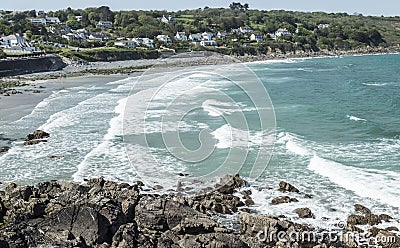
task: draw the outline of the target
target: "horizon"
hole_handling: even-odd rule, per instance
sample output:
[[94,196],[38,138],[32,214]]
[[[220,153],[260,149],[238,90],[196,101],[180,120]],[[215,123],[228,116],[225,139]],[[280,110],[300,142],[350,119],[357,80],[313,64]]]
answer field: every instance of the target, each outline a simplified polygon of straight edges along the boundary
[[[136,10],[159,10],[174,11],[190,9],[195,9],[207,7],[214,8],[229,8],[229,4],[236,1],[218,0],[207,0],[199,2],[194,0],[189,0],[184,3],[173,0],[166,2],[161,2],[150,0],[143,2],[133,2],[125,3],[108,0],[102,0],[98,1],[92,0],[80,0],[60,1],[55,2],[53,1],[45,0],[38,3],[34,2],[28,3],[23,0],[13,0],[15,1],[3,3],[2,9],[6,11],[18,11],[35,10],[54,11],[68,8],[77,9],[84,9],[92,7],[107,6],[113,11]],[[310,0],[302,3],[285,0],[280,1],[274,0],[267,2],[259,0],[249,0],[247,1],[237,1],[243,3],[249,3],[250,9],[257,10],[280,10],[306,12],[316,12],[358,14],[369,16],[399,16],[400,5],[400,1],[390,0],[384,0],[379,2],[373,1],[362,1],[358,0],[350,2],[344,0],[340,0],[333,2],[323,2],[316,0]]]

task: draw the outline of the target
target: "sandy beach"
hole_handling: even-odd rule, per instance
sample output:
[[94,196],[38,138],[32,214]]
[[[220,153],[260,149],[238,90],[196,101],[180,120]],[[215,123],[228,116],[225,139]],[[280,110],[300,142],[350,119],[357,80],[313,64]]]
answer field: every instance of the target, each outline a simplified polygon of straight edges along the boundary
[[[13,122],[32,112],[36,105],[52,94],[55,91],[78,86],[93,85],[99,85],[127,78],[129,75],[110,75],[106,76],[93,75],[74,77],[47,80],[32,82],[29,85],[15,88],[22,93],[9,96],[0,96],[0,125]],[[33,93],[34,89],[40,92],[38,93]]]

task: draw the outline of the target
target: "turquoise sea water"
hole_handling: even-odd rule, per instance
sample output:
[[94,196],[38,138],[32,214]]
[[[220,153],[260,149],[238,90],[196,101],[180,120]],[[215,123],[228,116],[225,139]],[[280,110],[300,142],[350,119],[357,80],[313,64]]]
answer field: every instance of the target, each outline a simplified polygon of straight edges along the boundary
[[[68,88],[56,91],[36,107],[32,113],[18,121],[0,127],[0,132],[14,138],[22,138],[34,129],[41,129],[52,133],[48,143],[24,148],[18,140],[8,153],[0,157],[0,182],[34,183],[45,180],[56,179],[80,181],[84,178],[102,176],[112,180],[132,182],[139,179],[140,172],[154,178],[153,183],[164,185],[167,178],[178,180],[177,173],[186,173],[194,177],[213,170],[223,163],[230,150],[235,148],[239,153],[233,153],[233,163],[242,159],[242,152],[249,152],[243,171],[249,170],[246,166],[253,163],[258,152],[266,143],[262,140],[263,131],[258,122],[260,111],[238,85],[200,70],[200,72],[172,78],[168,86],[154,94],[162,82],[158,81],[164,74],[153,78],[154,82],[143,82],[143,78],[131,78],[99,86],[95,81],[92,86]],[[326,217],[333,223],[349,214],[355,202],[365,204],[374,211],[388,213],[398,217],[400,213],[400,138],[400,55],[380,55],[287,60],[251,63],[245,65],[258,77],[271,98],[276,117],[275,147],[265,171],[256,179],[251,178],[253,194],[257,204],[254,208],[266,214],[282,214],[295,218],[294,209],[300,206],[311,207],[318,221]],[[209,130],[204,137],[215,149],[207,159],[195,163],[172,156],[173,150],[168,150],[161,136],[180,129],[180,136],[185,147],[194,150],[203,144],[197,139],[202,130]],[[311,200],[297,196],[301,202],[275,206],[270,204],[271,198],[283,194],[269,188],[276,188],[280,180],[285,180],[297,186],[303,192],[315,195]],[[237,121],[227,121],[239,110],[246,118],[249,132]],[[164,118],[174,116],[183,117],[175,124]],[[264,96],[265,92],[255,91],[249,95]],[[176,103],[172,109],[165,107],[175,99]],[[59,159],[49,158],[54,155],[63,156]],[[151,103],[142,100],[150,96]],[[222,99],[221,92],[230,97]],[[197,106],[187,111],[190,105]],[[239,73],[232,70],[229,74]],[[141,124],[145,117],[145,126]]]

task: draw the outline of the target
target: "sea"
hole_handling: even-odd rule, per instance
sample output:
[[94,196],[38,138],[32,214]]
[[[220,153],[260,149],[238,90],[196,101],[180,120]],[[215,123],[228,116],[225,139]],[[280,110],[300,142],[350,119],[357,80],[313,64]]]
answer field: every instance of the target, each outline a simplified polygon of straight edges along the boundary
[[[96,82],[85,86],[60,88],[38,104],[30,114],[17,121],[0,126],[0,133],[14,141],[1,141],[12,148],[8,152],[0,155],[0,181],[5,185],[9,182],[31,184],[50,180],[83,181],[88,178],[101,176],[111,180],[131,183],[141,180],[151,187],[162,184],[164,192],[177,191],[195,194],[202,185],[224,174],[240,173],[249,182],[255,204],[252,209],[264,214],[283,215],[290,219],[297,219],[293,210],[299,207],[309,207],[315,215],[314,219],[298,221],[315,225],[338,225],[354,212],[354,203],[366,205],[375,213],[387,213],[396,219],[388,226],[400,226],[400,54],[386,55],[375,55],[276,60],[229,65],[200,66],[188,68],[182,67],[149,70],[143,74],[104,84]],[[25,135],[38,128],[51,134],[47,143],[31,146],[22,146]],[[286,181],[296,186],[303,194],[283,193],[276,190],[280,181]],[[283,195],[295,196],[300,202],[271,205],[271,199]],[[304,197],[308,193],[312,198]]]

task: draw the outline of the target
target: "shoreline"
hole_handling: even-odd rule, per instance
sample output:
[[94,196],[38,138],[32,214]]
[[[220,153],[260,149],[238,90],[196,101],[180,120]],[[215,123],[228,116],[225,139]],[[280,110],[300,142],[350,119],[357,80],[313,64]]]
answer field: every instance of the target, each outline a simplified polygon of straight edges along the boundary
[[[193,196],[183,196],[176,192],[165,194],[159,194],[155,191],[146,191],[142,182],[120,184],[100,178],[92,178],[81,184],[57,181],[39,183],[34,186],[21,186],[11,183],[0,194],[0,246],[11,247],[22,245],[26,247],[56,246],[69,247],[227,247],[238,248],[249,247],[253,248],[270,247],[364,247],[365,242],[382,247],[398,247],[400,244],[399,229],[391,225],[395,219],[383,213],[372,213],[368,207],[355,203],[350,215],[333,227],[322,228],[301,224],[284,216],[263,215],[251,209],[257,203],[253,201],[249,183],[237,175],[226,175],[215,185],[210,185],[210,190]],[[281,180],[278,188],[270,188],[283,194],[288,193],[301,197],[305,195],[291,184]],[[313,213],[299,202],[294,210],[301,220],[313,218]],[[284,195],[273,200],[271,204],[288,204]],[[380,227],[381,222],[390,225],[385,228]]]

